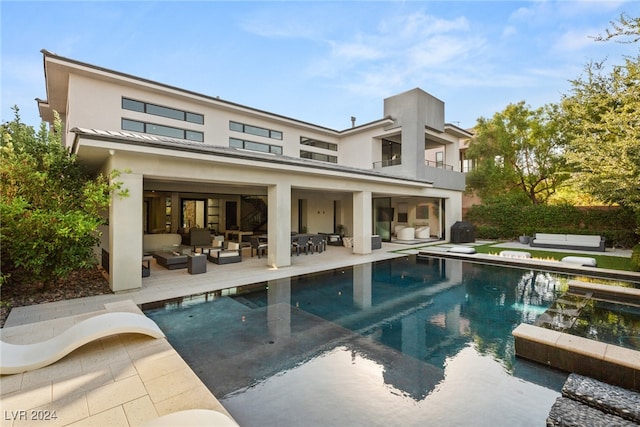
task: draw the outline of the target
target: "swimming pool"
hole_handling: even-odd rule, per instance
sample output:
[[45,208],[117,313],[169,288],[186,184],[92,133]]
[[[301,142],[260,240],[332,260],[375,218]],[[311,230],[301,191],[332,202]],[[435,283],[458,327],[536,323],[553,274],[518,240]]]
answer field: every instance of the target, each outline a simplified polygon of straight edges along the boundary
[[567,276],[544,272],[474,264],[452,259],[417,259],[412,256],[258,284],[174,301],[157,308],[144,307],[146,314],[158,323],[173,346],[242,426],[316,426],[435,425],[542,426],[565,380],[566,374],[515,358],[512,330],[522,322],[531,323],[552,304],[555,297],[566,289]]

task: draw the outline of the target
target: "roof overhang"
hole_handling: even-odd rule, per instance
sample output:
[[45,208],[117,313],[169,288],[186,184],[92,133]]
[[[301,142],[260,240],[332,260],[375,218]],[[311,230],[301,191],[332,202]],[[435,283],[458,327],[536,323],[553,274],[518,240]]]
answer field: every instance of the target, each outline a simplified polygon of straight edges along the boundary
[[152,153],[174,158],[178,155],[193,158],[248,165],[253,164],[263,168],[279,169],[288,173],[295,171],[331,176],[338,176],[348,179],[355,179],[421,188],[434,186],[432,181],[416,179],[382,173],[376,170],[362,169],[312,160],[250,151],[223,146],[216,146],[172,138],[121,131],[108,131],[91,129],[75,128],[71,130],[75,135],[72,152],[78,155],[78,161],[94,171],[100,170],[114,150],[120,150],[151,154]]

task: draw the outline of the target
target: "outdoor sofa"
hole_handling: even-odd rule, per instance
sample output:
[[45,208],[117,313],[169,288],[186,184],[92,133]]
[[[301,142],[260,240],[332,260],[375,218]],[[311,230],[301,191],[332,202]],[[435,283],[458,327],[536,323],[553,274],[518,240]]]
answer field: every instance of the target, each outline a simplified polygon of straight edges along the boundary
[[576,250],[599,251],[605,252],[605,238],[598,235],[586,235],[564,234],[540,233],[536,233],[534,237],[530,241],[530,246],[533,247],[552,248]]
[[175,233],[163,233],[159,234],[143,234],[143,254],[152,254],[156,252],[177,250],[180,248],[182,241],[182,235]]

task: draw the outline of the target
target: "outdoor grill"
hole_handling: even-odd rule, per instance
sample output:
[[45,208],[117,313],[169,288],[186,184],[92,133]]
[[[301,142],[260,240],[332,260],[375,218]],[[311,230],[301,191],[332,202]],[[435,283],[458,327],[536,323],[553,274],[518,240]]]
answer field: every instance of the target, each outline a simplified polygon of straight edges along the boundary
[[464,221],[457,221],[452,225],[451,230],[451,243],[470,243],[475,242],[475,231],[474,227],[471,223]]

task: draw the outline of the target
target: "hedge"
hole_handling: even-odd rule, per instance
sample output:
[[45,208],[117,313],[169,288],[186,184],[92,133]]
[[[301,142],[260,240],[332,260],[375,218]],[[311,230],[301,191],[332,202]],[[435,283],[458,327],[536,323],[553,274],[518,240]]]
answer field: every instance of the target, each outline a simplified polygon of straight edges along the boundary
[[536,233],[582,234],[597,234],[605,237],[607,247],[617,247],[630,248],[640,241],[640,235],[636,234],[640,229],[637,216],[633,212],[620,208],[580,208],[569,205],[527,205],[512,203],[506,201],[480,205],[473,205],[466,213],[464,219],[472,223],[476,228],[475,233],[477,238],[486,239],[501,239],[512,240],[522,235],[532,236]]

